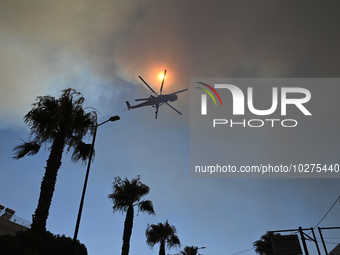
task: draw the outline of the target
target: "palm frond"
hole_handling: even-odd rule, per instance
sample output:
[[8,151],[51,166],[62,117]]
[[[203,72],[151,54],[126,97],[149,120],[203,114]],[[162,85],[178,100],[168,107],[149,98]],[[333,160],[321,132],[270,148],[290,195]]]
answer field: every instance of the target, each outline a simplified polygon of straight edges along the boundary
[[196,255],[198,250],[198,247],[194,246],[185,246],[182,252],[181,250],[180,253],[177,255]]
[[177,235],[175,235],[175,233],[173,234],[168,238],[167,245],[168,248],[176,247],[180,247],[181,245],[180,241]]
[[55,118],[56,112],[58,108],[58,101],[54,97],[48,96],[38,97],[38,102],[34,103],[32,108],[24,117],[24,121],[30,128],[30,132],[31,136],[36,137],[33,139],[38,140],[42,143],[51,139],[53,139],[54,134],[55,134],[59,127]]
[[138,205],[138,211],[141,212],[145,212],[149,213],[150,216],[151,214],[155,215],[154,208],[152,202],[149,200],[145,200],[141,202]]
[[23,142],[23,144],[17,146],[13,149],[14,153],[13,159],[19,159],[27,155],[27,156],[31,156],[36,154],[39,152],[41,145],[37,143],[35,142],[37,141],[26,142],[22,140]]
[[[72,148],[72,150],[71,161],[75,163],[80,162],[82,162],[84,165],[89,158],[91,153],[92,144],[87,144],[81,141],[75,145],[68,148]],[[92,160],[94,160],[95,152],[93,149],[92,156]]]

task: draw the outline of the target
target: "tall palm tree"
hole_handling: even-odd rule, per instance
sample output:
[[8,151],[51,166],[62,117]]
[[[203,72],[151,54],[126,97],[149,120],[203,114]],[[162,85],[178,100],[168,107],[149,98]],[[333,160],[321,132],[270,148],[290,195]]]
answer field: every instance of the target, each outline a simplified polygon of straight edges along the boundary
[[167,219],[164,225],[163,223],[159,223],[156,225],[153,224],[151,225],[148,224],[145,234],[146,234],[147,242],[146,240],[147,245],[151,248],[157,243],[160,243],[160,246],[159,255],[165,255],[165,247],[166,245],[169,249],[176,246],[180,247],[180,241],[176,233],[177,232],[175,226],[169,224]]
[[40,194],[37,207],[32,217],[31,234],[29,245],[26,250],[25,254],[32,254],[36,255],[40,253],[41,240],[46,229],[46,223],[48,216],[53,194],[55,187],[57,174],[61,164],[62,155],[65,148],[72,153],[71,158],[72,162],[84,161],[88,158],[90,151],[91,145],[83,142],[83,138],[91,132],[96,123],[96,116],[95,112],[85,113],[83,106],[84,98],[81,93],[69,88],[62,91],[62,96],[58,99],[51,96],[43,96],[37,97],[37,101],[33,104],[33,108],[24,116],[24,122],[30,127],[30,141],[22,143],[14,148],[14,158],[19,159],[25,156],[31,156],[37,154],[44,144],[50,151],[45,169],[45,173],[41,183]]
[[115,177],[113,184],[113,193],[109,194],[108,198],[114,203],[113,212],[119,211],[126,212],[126,219],[125,217],[123,236],[122,255],[128,255],[130,246],[130,239],[132,232],[133,223],[134,215],[134,206],[138,206],[138,212],[146,212],[150,214],[155,214],[152,202],[149,200],[140,200],[149,193],[150,189],[148,186],[140,182],[140,176],[138,176],[130,181],[126,177],[123,181],[120,177]]

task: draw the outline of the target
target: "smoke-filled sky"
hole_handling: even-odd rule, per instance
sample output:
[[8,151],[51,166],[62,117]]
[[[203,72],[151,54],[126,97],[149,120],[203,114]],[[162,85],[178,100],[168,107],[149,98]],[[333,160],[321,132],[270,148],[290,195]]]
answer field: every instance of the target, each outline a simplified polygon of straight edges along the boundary
[[[86,99],[85,106],[95,108],[100,112],[98,122],[104,121],[113,115],[119,115],[122,120],[101,126],[98,130],[95,161],[92,165],[78,237],[87,247],[89,254],[120,254],[125,214],[112,213],[112,205],[107,197],[112,190],[112,179],[117,176],[132,178],[138,175],[152,189],[146,198],[153,200],[156,216],[136,215],[132,234],[130,254],[158,254],[158,244],[151,251],[146,245],[145,230],[147,225],[166,221],[175,226],[182,245],[206,247],[201,254],[233,254],[251,248],[253,243],[269,230],[315,227],[340,194],[340,179],[190,179],[189,92],[179,93],[179,99],[171,104],[184,115],[178,114],[165,105],[160,107],[158,119],[154,120],[154,108],[148,107],[126,111],[125,101],[148,97],[151,93],[137,77],[142,76],[158,92],[161,83],[160,72],[168,71],[163,92],[168,93],[190,87],[190,78],[299,77],[307,78],[328,77],[340,77],[340,36],[338,28],[340,4],[334,1],[321,2],[301,1],[147,1],[63,1],[0,1],[0,134],[1,140],[0,203],[16,211],[17,216],[30,220],[37,204],[44,168],[49,151],[43,151],[35,156],[14,161],[12,149],[24,139],[28,140],[28,129],[22,118],[29,110],[36,97],[48,94],[59,97],[62,89],[70,87],[82,92]],[[70,164],[69,155],[65,154],[59,174],[46,228],[53,233],[73,237],[74,230],[85,172],[85,166]],[[322,141],[323,153],[333,155],[339,149],[328,133],[324,142],[325,129],[304,130]],[[319,225],[323,227],[339,226],[339,202]],[[286,144],[289,155],[307,155],[316,146],[301,138],[301,143],[306,143],[304,152]],[[327,248],[332,249],[339,240],[330,238]],[[319,94],[328,103],[327,94],[320,87]],[[284,133],[276,136],[277,142],[287,140]],[[335,230],[324,234],[330,237],[340,236]],[[311,254],[315,253],[313,244],[309,243]],[[243,254],[255,254],[254,249]],[[179,251],[174,249],[167,252],[173,254]],[[336,121],[337,115],[328,116]]]

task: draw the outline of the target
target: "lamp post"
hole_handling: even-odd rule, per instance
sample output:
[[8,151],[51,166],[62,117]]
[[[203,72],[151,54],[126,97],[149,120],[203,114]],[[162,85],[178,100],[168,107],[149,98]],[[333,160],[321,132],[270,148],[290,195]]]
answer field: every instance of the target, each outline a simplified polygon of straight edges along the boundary
[[73,241],[72,250],[72,254],[75,255],[76,253],[76,248],[75,250],[77,238],[82,211],[84,200],[86,189],[89,173],[92,159],[94,148],[95,141],[97,130],[98,127],[110,121],[113,122],[120,119],[121,118],[117,115],[112,117],[111,117],[107,120],[99,124],[96,124],[96,126],[94,128],[93,138],[91,146],[90,153],[88,161],[87,169],[85,178],[84,183],[81,200],[78,213],[77,219],[74,236]]
[[[201,249],[205,249],[207,247],[199,247],[201,248],[197,248],[197,250]],[[200,254],[198,253],[197,253],[198,255]]]

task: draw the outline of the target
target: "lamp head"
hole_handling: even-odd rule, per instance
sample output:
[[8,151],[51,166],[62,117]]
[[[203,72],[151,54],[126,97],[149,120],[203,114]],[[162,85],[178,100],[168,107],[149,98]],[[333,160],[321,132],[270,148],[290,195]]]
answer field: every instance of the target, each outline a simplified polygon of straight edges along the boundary
[[112,122],[117,121],[115,120],[120,120],[120,117],[117,115],[115,116],[110,117],[109,121],[110,120]]

